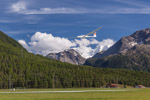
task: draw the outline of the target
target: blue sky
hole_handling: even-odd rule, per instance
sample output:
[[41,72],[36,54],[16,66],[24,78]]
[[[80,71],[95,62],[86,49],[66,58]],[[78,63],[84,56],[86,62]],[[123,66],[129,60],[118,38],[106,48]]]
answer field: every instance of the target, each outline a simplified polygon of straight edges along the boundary
[[5,33],[14,38],[17,40],[19,39],[23,39],[27,40],[28,39],[27,35],[31,35],[38,31],[43,32],[51,33],[55,36],[66,37],[70,37],[85,34],[101,26],[105,26],[103,28],[97,32],[98,36],[97,39],[100,40],[104,39],[109,38],[116,40],[120,39],[123,35],[124,36],[131,34],[137,30],[150,27],[150,19],[149,21],[150,15],[150,6],[149,8],[150,1],[146,0],[90,0],[36,0],[1,0],[0,7],[1,5],[0,12],[0,30],[4,31]]
[[86,34],[92,31],[101,26],[103,26],[103,28],[97,32],[97,36],[96,40],[101,41],[105,39],[112,39],[116,41],[122,37],[127,36],[138,30],[150,27],[150,1],[146,0],[1,0],[0,7],[0,30],[17,40],[24,40],[30,42],[31,37],[37,32],[43,32],[50,33],[56,37],[62,37],[72,39],[68,37],[74,37],[80,35]]

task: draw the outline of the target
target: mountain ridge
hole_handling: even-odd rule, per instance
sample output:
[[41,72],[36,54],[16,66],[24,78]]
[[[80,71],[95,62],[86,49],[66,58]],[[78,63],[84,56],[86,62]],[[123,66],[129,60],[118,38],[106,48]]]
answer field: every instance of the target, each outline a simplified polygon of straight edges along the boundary
[[150,67],[148,62],[150,62],[150,28],[146,28],[148,29],[145,29],[137,31],[129,36],[127,36],[122,38],[118,41],[111,47],[108,50],[101,54],[96,54],[94,57],[87,60],[86,59],[85,65],[88,65],[103,68],[120,68],[133,70],[144,71],[150,71]]
[[113,55],[118,53],[122,53],[127,51],[127,50],[132,48],[134,46],[138,44],[150,44],[150,28],[148,28],[141,30],[137,31],[131,35],[130,36],[126,36],[122,38],[118,41],[111,47],[103,53],[101,54],[97,53],[97,54],[92,57],[94,58],[101,58],[106,56]]
[[4,32],[0,31],[0,41],[7,43],[16,47],[22,48],[22,49],[27,50],[24,48],[23,48],[24,47],[12,38],[5,34]]

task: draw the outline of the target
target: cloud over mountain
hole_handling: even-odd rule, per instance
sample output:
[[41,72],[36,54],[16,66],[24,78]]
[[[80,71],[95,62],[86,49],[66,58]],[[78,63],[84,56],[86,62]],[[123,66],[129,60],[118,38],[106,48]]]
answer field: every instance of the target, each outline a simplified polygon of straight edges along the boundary
[[78,52],[84,57],[87,58],[91,57],[98,52],[102,51],[107,49],[115,43],[114,41],[110,39],[106,39],[102,41],[99,41],[95,39],[80,39],[70,40],[66,38],[58,37],[56,37],[51,34],[46,33],[36,32],[33,36],[32,35],[29,43],[27,43],[23,40],[18,40],[18,42],[24,46],[28,51],[32,51],[34,53],[44,55],[44,56],[50,53],[55,53],[63,51],[67,49],[71,49],[71,48],[76,50]]
[[25,40],[18,40],[18,41],[22,46],[28,50],[29,50],[29,48]]

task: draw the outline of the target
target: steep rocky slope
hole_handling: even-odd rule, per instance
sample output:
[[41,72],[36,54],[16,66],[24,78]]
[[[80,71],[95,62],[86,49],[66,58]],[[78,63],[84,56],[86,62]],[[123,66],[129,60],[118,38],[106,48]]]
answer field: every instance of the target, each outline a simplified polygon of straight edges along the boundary
[[120,53],[124,53],[130,49],[134,46],[140,44],[150,44],[150,28],[148,28],[146,29],[137,31],[131,35],[129,36],[124,37],[122,38],[111,47],[109,49],[103,53],[98,53],[92,58],[101,58],[107,56],[116,54]]

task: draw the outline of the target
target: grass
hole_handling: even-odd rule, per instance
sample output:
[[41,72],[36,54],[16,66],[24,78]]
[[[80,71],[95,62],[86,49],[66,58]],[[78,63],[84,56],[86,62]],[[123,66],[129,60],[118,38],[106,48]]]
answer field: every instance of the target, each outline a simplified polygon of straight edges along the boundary
[[[106,91],[96,92],[92,92],[76,93],[34,93],[18,94],[0,94],[0,100],[150,100],[150,89],[126,89],[129,91],[116,91],[110,92]],[[18,91],[53,91],[51,90],[57,91],[61,91],[84,90],[103,90],[101,89],[89,88],[91,89],[38,89],[22,90],[15,90]],[[9,90],[0,90],[2,92],[7,91],[11,91]],[[115,89],[110,89],[113,90]],[[118,89],[121,90],[123,89]],[[105,88],[104,90],[106,90]],[[110,90],[109,88],[108,90]]]

